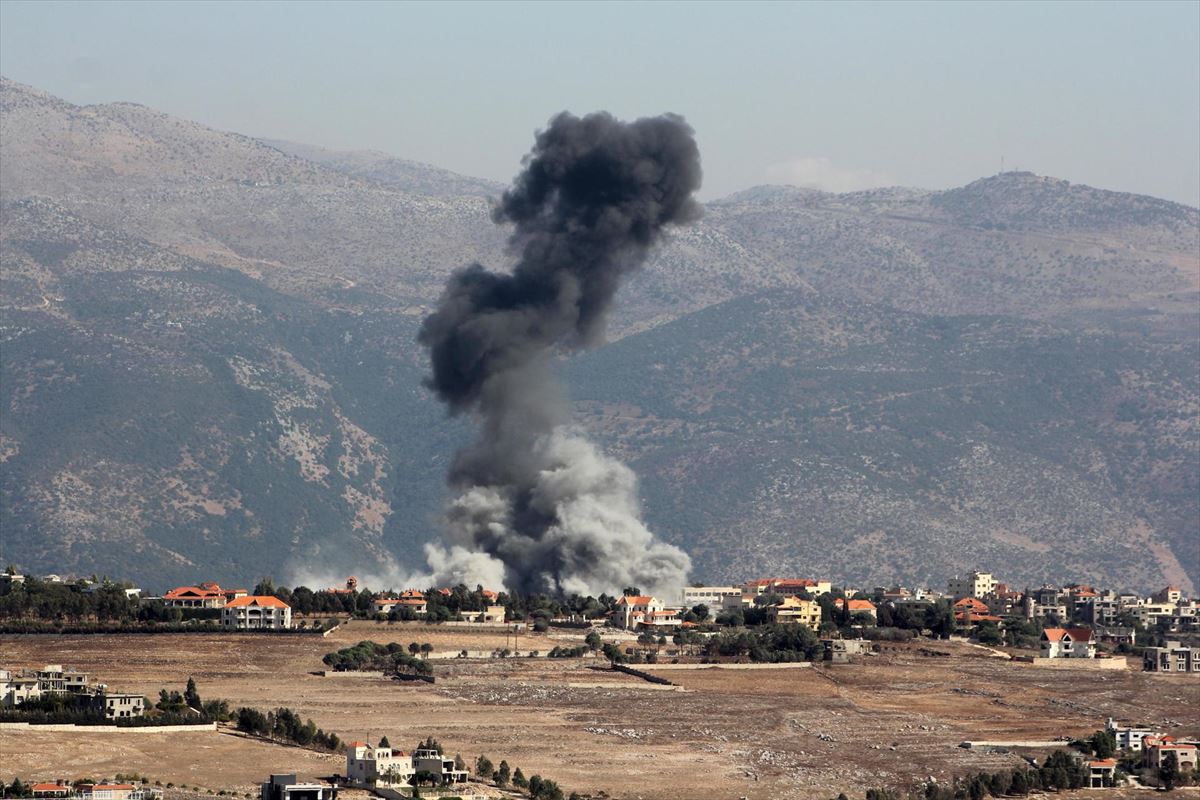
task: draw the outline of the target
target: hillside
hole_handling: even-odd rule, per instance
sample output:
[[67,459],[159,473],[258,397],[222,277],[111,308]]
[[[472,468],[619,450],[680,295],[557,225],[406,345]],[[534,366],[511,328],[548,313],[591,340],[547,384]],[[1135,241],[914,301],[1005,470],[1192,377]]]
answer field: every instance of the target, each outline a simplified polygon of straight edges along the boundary
[[[758,572],[828,573],[865,582],[932,580],[983,563],[1019,583],[1090,576],[1144,589],[1168,580],[1200,584],[1200,445],[1197,358],[1200,221],[1196,208],[1007,172],[945,193],[892,189],[839,195],[759,186],[709,205],[702,223],[676,233],[623,293],[608,346],[567,363],[580,418],[642,473],[646,516],[663,535],[691,551],[702,579]],[[435,536],[442,474],[465,425],[447,420],[420,383],[426,369],[414,333],[449,271],[467,262],[504,263],[504,232],[487,219],[495,184],[375,153],[345,153],[222,132],[128,103],[81,107],[0,78],[0,464],[0,558],[35,570],[121,573],[155,585],[209,576],[246,582],[321,567],[331,576],[419,566],[419,545]]]

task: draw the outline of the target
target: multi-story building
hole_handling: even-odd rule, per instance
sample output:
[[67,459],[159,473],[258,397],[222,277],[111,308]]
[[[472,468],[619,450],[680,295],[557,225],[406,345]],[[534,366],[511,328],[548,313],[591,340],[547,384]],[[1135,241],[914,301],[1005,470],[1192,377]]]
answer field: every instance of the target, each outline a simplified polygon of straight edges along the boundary
[[1142,751],[1143,741],[1148,737],[1156,737],[1161,738],[1164,734],[1154,729],[1129,726],[1122,726],[1110,717],[1106,723],[1105,730],[1114,737],[1117,749],[1123,749],[1138,752]]
[[205,582],[195,586],[181,586],[170,590],[163,595],[163,604],[169,607],[188,608],[221,608],[232,600],[248,596],[245,589],[222,589],[218,584],[211,582]]
[[348,746],[346,772],[348,782],[355,785],[372,787],[377,786],[406,785],[416,772],[411,754],[400,750],[393,749],[385,740],[376,746],[360,741],[353,742]]
[[1149,671],[1183,673],[1200,672],[1200,648],[1187,647],[1177,641],[1167,641],[1163,647],[1148,647],[1144,649],[1144,670]]
[[35,672],[39,687],[44,692],[58,692],[81,693],[85,692],[89,686],[88,674],[58,665],[47,665],[42,669]]
[[41,697],[42,692],[36,675],[30,674],[19,674],[10,670],[0,670],[0,705],[8,707],[16,706],[28,700],[35,700]]
[[115,692],[109,692],[105,686],[100,685],[90,697],[90,703],[93,708],[102,711],[108,719],[114,720],[134,718],[143,716],[146,709],[146,698],[138,694]]
[[291,608],[287,603],[273,596],[249,596],[238,598],[225,604],[220,615],[223,627],[233,630],[287,629],[292,627]]
[[1189,743],[1177,743],[1174,737],[1167,736],[1161,737],[1146,737],[1143,741],[1143,766],[1156,769],[1160,768],[1169,753],[1175,753],[1179,771],[1195,770],[1197,765],[1197,745]]
[[821,621],[822,611],[820,606],[815,600],[805,600],[795,596],[791,596],[784,599],[783,604],[770,606],[766,609],[772,622],[779,624],[798,624],[803,625],[814,631],[819,630]]
[[998,582],[991,573],[974,571],[964,577],[955,576],[947,582],[947,594],[956,600],[965,597],[981,598],[993,592]]
[[740,598],[743,592],[742,588],[731,586],[703,586],[701,587],[687,587],[682,590],[682,603],[685,608],[690,608],[702,604],[707,606],[710,610],[722,608],[725,597],[733,597]]
[[416,772],[428,772],[436,776],[443,785],[463,783],[467,782],[469,778],[469,771],[457,769],[453,758],[449,758],[436,750],[430,749],[418,749],[413,752],[412,763]]
[[754,594],[779,594],[784,595],[797,594],[803,591],[813,596],[830,593],[832,589],[831,581],[825,580],[770,578],[748,580],[741,587],[745,593]]
[[1156,602],[1166,603],[1174,605],[1179,603],[1184,598],[1181,591],[1178,586],[1169,585],[1152,595],[1152,599]]
[[1109,758],[1105,759],[1093,760],[1088,763],[1089,769],[1089,788],[1102,788],[1113,785],[1114,775],[1119,762],[1114,758]]
[[655,619],[653,615],[664,610],[664,604],[654,596],[641,596],[625,595],[617,601],[616,620],[624,629],[634,629],[647,620]]
[[1025,592],[1024,607],[1025,616],[1029,619],[1049,619],[1056,620],[1061,623],[1069,620],[1066,593],[1054,587],[1044,586],[1038,589]]
[[1093,633],[1091,629],[1085,628],[1045,628],[1040,638],[1042,658],[1095,658],[1095,648],[1092,638]]

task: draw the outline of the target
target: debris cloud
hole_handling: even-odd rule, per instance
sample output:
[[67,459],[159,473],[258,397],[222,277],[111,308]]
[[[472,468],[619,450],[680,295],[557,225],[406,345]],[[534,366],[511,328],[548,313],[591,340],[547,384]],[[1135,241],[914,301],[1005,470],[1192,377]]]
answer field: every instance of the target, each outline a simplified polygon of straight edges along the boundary
[[427,554],[437,579],[474,585],[502,574],[508,590],[599,594],[634,585],[649,591],[668,591],[683,586],[691,562],[683,551],[657,540],[640,520],[636,478],[629,468],[601,452],[571,420],[566,395],[551,369],[554,356],[596,345],[602,340],[607,317],[623,278],[641,267],[667,226],[686,224],[700,217],[693,195],[701,183],[699,152],[691,129],[679,116],[667,115],[624,123],[603,112],[580,117],[562,113],[539,133],[522,171],[494,209],[493,220],[515,226],[508,245],[516,263],[510,273],[496,273],[474,263],[451,276],[436,311],[425,320],[418,340],[430,350],[432,369],[429,385],[453,414],[470,413],[479,420],[478,440],[457,455],[447,480],[455,494],[445,513],[447,546],[432,546]]

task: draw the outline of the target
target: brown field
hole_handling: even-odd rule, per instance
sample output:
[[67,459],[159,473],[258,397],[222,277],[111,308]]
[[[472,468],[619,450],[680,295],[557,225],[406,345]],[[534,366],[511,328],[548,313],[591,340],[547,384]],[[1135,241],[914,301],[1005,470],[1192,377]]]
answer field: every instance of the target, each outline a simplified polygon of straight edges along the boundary
[[[395,746],[407,746],[430,734],[472,762],[480,752],[558,781],[566,791],[607,792],[617,798],[820,798],[864,788],[1018,765],[1019,755],[957,748],[961,740],[1042,740],[1090,734],[1109,716],[1162,726],[1179,736],[1200,735],[1200,678],[1117,672],[1041,670],[995,658],[966,645],[934,644],[951,657],[930,657],[914,647],[869,658],[860,664],[811,669],[663,671],[679,688],[655,686],[630,676],[588,669],[589,662],[531,659],[435,661],[436,685],[399,683],[381,678],[319,678],[322,654],[361,640],[431,642],[437,651],[488,650],[512,646],[502,633],[356,622],[326,638],[201,635],[0,636],[0,665],[20,668],[61,662],[87,671],[115,688],[156,696],[160,687],[179,688],[193,675],[202,695],[264,709],[287,705],[346,740],[387,735]],[[43,778],[136,771],[164,781],[246,792],[271,770],[323,776],[342,771],[343,759],[217,733],[163,734],[100,734],[0,732],[0,778]],[[577,634],[521,634],[520,651],[541,650],[580,640]]]

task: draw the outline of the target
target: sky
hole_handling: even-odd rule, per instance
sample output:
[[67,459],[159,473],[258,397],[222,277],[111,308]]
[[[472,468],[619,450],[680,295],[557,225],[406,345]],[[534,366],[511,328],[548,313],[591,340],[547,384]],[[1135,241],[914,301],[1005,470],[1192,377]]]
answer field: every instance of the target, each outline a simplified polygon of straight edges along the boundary
[[0,74],[80,104],[131,100],[224,130],[344,149],[372,149],[499,181],[511,180],[537,129],[558,111],[608,110],[624,119],[675,111],[695,127],[705,165],[705,199],[765,183],[790,183],[840,192],[890,184],[943,189],[996,173],[1003,166],[1200,206],[1200,2],[1071,3],[509,3],[127,3],[0,0]]

